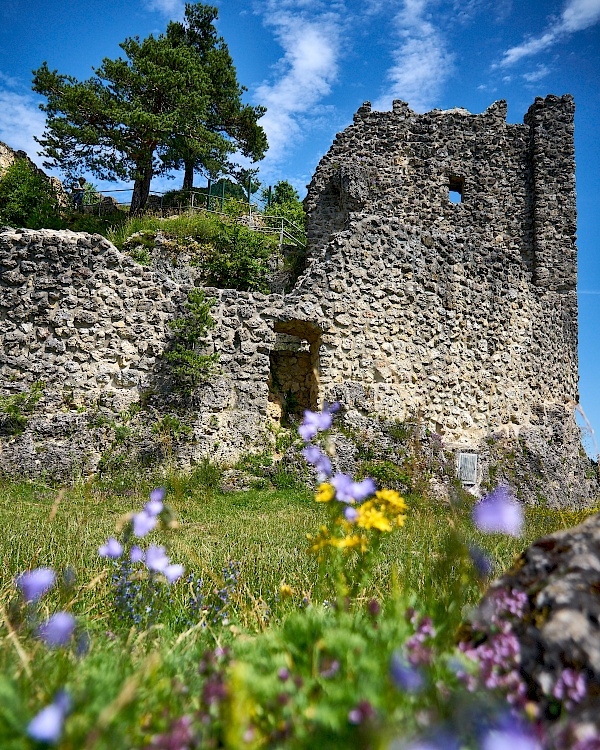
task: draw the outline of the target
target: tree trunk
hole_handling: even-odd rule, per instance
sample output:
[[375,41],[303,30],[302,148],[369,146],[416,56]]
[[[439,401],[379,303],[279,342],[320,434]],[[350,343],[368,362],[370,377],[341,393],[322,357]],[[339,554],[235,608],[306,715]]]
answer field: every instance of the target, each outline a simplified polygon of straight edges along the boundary
[[194,166],[194,161],[190,161],[184,160],[185,169],[184,173],[184,177],[182,189],[185,190],[193,190]]
[[149,194],[151,178],[153,173],[151,164],[141,170],[141,176],[135,180],[130,209],[130,216],[138,213],[145,207]]

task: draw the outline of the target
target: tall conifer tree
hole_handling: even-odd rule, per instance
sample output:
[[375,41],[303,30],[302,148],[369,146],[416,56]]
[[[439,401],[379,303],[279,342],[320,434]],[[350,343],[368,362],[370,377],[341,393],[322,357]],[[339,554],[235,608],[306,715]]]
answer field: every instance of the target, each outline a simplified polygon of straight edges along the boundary
[[[81,169],[88,169],[101,179],[135,181],[130,212],[134,213],[146,206],[151,178],[177,166],[173,158],[175,144],[184,144],[194,155],[196,165],[203,159],[215,169],[238,144],[244,153],[261,159],[266,149],[266,138],[257,121],[265,109],[242,106],[238,95],[230,105],[224,99],[217,109],[214,102],[215,80],[221,75],[217,56],[214,68],[194,45],[177,40],[170,23],[168,34],[144,39],[129,38],[120,45],[126,57],[113,60],[106,58],[91,78],[83,82],[49,69],[45,62],[34,74],[33,89],[47,98],[47,103],[40,106],[47,114],[46,128],[39,142],[47,159],[44,166],[58,166],[71,180]],[[215,118],[215,111],[238,112],[226,129],[218,129]],[[186,14],[217,17],[215,11],[200,3],[186,7]],[[211,42],[210,33],[205,42],[208,50]]]

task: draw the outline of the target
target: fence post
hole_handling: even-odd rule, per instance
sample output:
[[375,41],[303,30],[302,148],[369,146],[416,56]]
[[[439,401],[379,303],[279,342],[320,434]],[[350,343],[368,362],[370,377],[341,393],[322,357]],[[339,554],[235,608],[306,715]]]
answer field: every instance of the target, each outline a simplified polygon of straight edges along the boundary
[[207,194],[207,199],[206,206],[207,210],[210,210],[210,206],[211,186],[212,182],[211,179],[208,179]]

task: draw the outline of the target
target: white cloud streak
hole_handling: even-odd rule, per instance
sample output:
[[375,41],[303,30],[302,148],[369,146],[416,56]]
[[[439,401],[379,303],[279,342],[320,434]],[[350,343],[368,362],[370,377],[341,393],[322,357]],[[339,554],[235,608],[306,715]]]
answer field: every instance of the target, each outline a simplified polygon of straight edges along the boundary
[[166,16],[171,20],[182,20],[184,16],[184,2],[181,0],[146,0],[145,4],[148,10],[156,12]]
[[590,27],[600,22],[600,0],[567,0],[559,17],[540,35],[527,37],[522,43],[505,51],[502,58],[494,67],[507,67],[513,65],[523,59],[537,54],[547,49],[572,34]]
[[33,95],[20,93],[9,88],[17,83],[0,73],[0,140],[15,150],[23,150],[36,163],[41,166],[43,159],[36,154],[40,146],[34,140],[34,136],[42,136],[45,124],[45,115],[39,109]]
[[522,77],[526,82],[531,83],[536,83],[545,77],[551,72],[549,67],[545,65],[538,65],[534,70],[523,74]]
[[429,0],[404,0],[402,9],[395,17],[393,23],[400,41],[399,47],[393,54],[394,63],[387,72],[388,85],[386,90],[373,105],[375,109],[385,110],[391,108],[392,99],[406,100],[415,111],[424,111],[432,107],[444,84],[453,71],[453,56],[448,50],[444,38],[431,21],[428,6]]
[[273,27],[276,39],[284,50],[284,54],[275,67],[274,77],[260,84],[255,90],[255,101],[267,107],[267,112],[260,122],[266,132],[270,148],[261,164],[261,173],[267,174],[284,159],[288,152],[303,136],[306,116],[314,111],[330,93],[338,75],[343,16],[339,13],[327,9],[321,12],[318,3],[301,0],[295,2],[270,0],[263,6],[265,25]]

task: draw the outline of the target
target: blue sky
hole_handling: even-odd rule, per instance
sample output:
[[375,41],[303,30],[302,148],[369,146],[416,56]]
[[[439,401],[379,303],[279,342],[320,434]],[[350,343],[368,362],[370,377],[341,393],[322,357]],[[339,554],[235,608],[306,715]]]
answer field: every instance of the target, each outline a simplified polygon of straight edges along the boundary
[[[220,0],[219,30],[229,45],[241,83],[248,87],[247,102],[269,107],[263,122],[271,147],[260,167],[263,185],[287,178],[303,194],[318,161],[329,147],[336,132],[350,124],[354,111],[368,98],[378,109],[389,109],[393,98],[405,99],[415,111],[460,106],[479,113],[496,99],[508,100],[508,121],[519,122],[536,95],[572,93],[576,103],[576,146],[579,223],[580,385],[582,406],[595,429],[600,432],[600,339],[597,322],[600,318],[600,267],[597,261],[600,232],[600,0],[338,0]],[[30,89],[31,71],[47,59],[50,68],[84,79],[105,56],[117,57],[122,39],[164,31],[168,19],[181,17],[184,4],[174,0],[0,0],[0,139],[35,156],[37,149],[32,137],[43,132],[44,118]],[[155,189],[168,189],[178,184],[163,179],[152,184]]]

